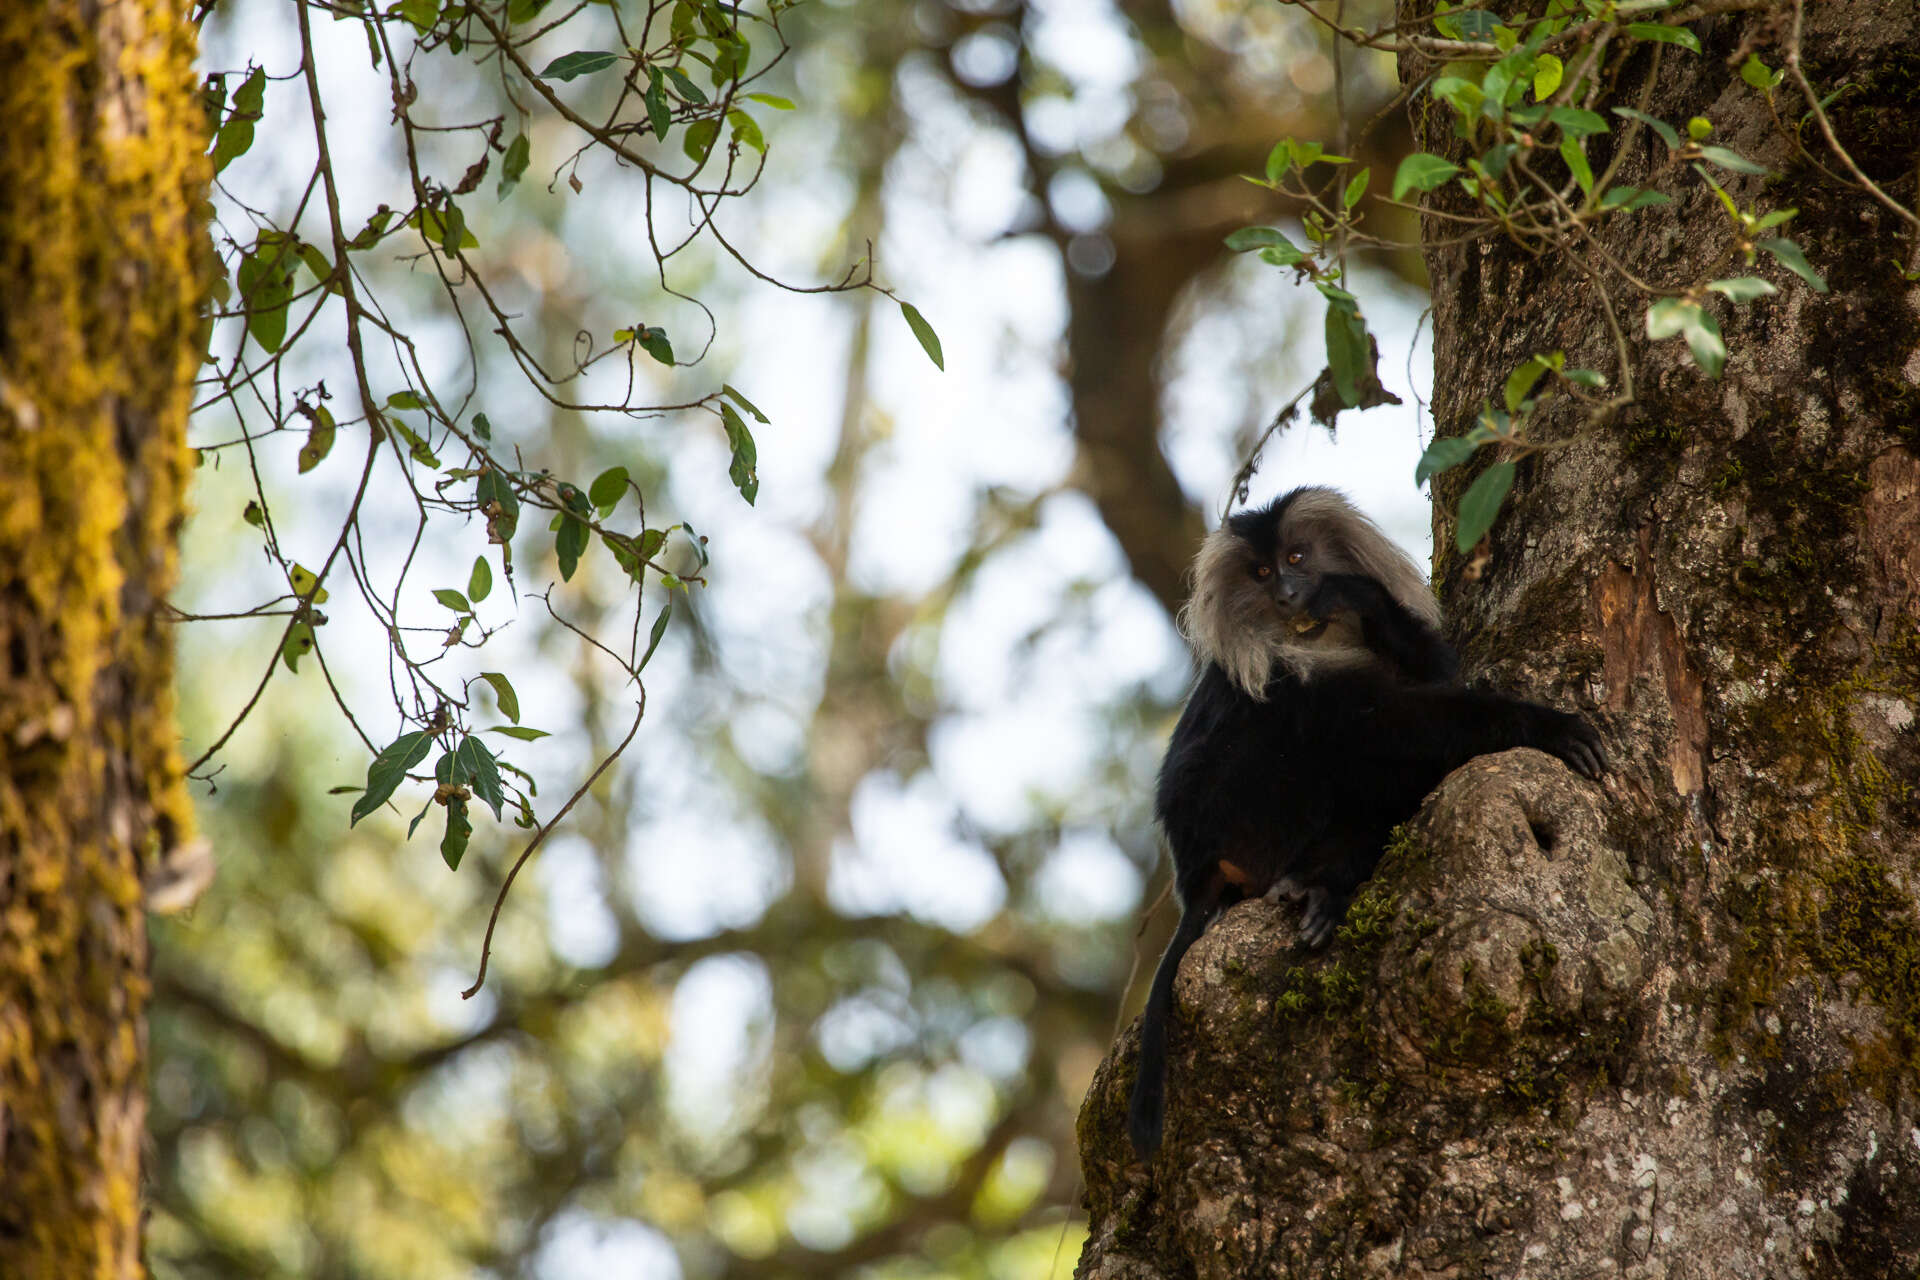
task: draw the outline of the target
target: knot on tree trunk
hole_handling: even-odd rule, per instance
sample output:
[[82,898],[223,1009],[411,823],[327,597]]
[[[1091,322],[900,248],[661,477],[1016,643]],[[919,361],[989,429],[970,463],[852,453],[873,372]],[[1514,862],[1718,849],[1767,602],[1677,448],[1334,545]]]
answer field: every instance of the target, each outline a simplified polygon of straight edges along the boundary
[[1420,1076],[1424,1087],[1474,1092],[1501,1087],[1529,1097],[1539,1089],[1524,1073],[1548,1071],[1594,1050],[1598,1041],[1615,1036],[1649,970],[1647,944],[1654,917],[1631,883],[1625,859],[1604,837],[1600,792],[1539,752],[1516,750],[1477,760],[1446,779],[1408,829],[1387,872],[1368,887],[1368,909],[1388,914],[1370,983],[1383,1067]]

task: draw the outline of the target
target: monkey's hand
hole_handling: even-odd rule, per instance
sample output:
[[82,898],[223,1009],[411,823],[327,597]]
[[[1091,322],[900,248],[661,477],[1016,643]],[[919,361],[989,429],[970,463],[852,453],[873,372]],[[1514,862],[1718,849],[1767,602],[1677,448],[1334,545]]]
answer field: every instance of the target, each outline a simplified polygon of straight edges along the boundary
[[1576,772],[1591,780],[1597,780],[1610,765],[1599,733],[1583,717],[1537,706],[1538,717],[1528,744],[1556,756]]
[[1305,600],[1304,611],[1315,620],[1325,621],[1340,613],[1353,613],[1363,617],[1381,617],[1393,608],[1391,597],[1375,580],[1364,575],[1352,574],[1323,574],[1313,593]]

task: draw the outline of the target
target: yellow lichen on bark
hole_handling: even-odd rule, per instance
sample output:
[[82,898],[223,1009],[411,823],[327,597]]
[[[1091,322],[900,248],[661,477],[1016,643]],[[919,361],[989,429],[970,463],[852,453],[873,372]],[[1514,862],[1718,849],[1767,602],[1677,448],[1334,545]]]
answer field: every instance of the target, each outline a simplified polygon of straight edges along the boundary
[[171,644],[156,608],[172,581],[188,468],[184,442],[201,290],[201,221],[206,198],[205,123],[193,87],[194,34],[180,0],[9,0],[0,13],[0,305],[0,1275],[14,1278],[139,1276],[139,1153],[144,1124],[146,949],[139,877],[149,858],[187,837],[190,818],[173,727]]

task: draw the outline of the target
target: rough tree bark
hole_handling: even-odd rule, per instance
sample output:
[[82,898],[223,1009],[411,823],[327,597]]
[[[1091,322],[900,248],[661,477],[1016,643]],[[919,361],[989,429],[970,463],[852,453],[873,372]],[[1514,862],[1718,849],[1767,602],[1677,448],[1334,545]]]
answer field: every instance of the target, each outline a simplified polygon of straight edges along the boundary
[[190,818],[172,726],[171,644],[155,609],[173,579],[175,540],[188,470],[184,439],[202,279],[197,249],[205,195],[204,118],[193,93],[193,33],[180,0],[10,0],[0,7],[0,412],[0,1275],[26,1280],[139,1277],[140,1150],[144,1134],[146,958],[141,876],[186,839]]
[[[1601,431],[1561,422],[1572,443],[1529,462],[1477,582],[1457,556],[1441,555],[1437,574],[1469,667],[1501,686],[1585,709],[1604,724],[1618,770],[1602,789],[1533,752],[1486,757],[1449,777],[1394,847],[1327,956],[1303,960],[1290,949],[1292,917],[1258,902],[1235,907],[1191,953],[1180,977],[1167,1146],[1150,1170],[1132,1160],[1123,1120],[1136,1043],[1124,1036],[1095,1079],[1079,1123],[1092,1229],[1080,1276],[1517,1277],[1912,1277],[1920,1266],[1920,1016],[1920,731],[1920,299],[1916,239],[1874,199],[1801,161],[1733,67],[1748,40],[1778,66],[1792,6],[1695,22],[1706,56],[1663,59],[1649,110],[1667,121],[1707,115],[1721,140],[1786,175],[1731,184],[1741,202],[1801,210],[1791,229],[1833,288],[1824,296],[1771,269],[1782,292],[1742,312],[1721,309],[1733,355],[1722,381],[1707,381],[1677,342],[1653,346],[1632,326],[1639,400]],[[1439,429],[1456,435],[1530,353],[1563,348],[1572,362],[1610,370],[1612,348],[1592,291],[1561,264],[1489,243],[1431,249]],[[1920,134],[1915,2],[1887,0],[1808,8],[1804,63],[1822,93],[1853,85],[1831,108],[1840,137],[1864,170],[1911,207]],[[1688,181],[1662,181],[1680,203],[1608,233],[1611,252],[1659,285],[1697,282],[1726,242],[1714,196]],[[1621,178],[1644,186],[1665,148],[1643,137]],[[1452,146],[1437,114],[1421,138],[1429,151]],[[1619,82],[1634,94],[1649,69],[1644,53]],[[1470,477],[1448,476],[1437,495],[1448,509]],[[1805,108],[1782,95],[1788,128]]]

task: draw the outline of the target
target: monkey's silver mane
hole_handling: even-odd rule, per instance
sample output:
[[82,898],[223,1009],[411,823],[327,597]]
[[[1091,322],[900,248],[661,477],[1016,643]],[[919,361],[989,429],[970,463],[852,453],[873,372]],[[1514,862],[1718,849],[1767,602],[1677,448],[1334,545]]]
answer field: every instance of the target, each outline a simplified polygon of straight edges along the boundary
[[[1303,634],[1285,625],[1268,594],[1248,573],[1262,555],[1228,525],[1207,535],[1192,569],[1192,591],[1178,622],[1201,662],[1216,662],[1235,685],[1257,701],[1265,701],[1265,689],[1278,663],[1305,680],[1318,668],[1368,662],[1372,658],[1351,629],[1334,625]],[[1312,487],[1297,490],[1285,501],[1276,538],[1306,532],[1323,558],[1322,571],[1358,573],[1372,578],[1411,613],[1437,626],[1440,612],[1417,563],[1389,539],[1380,527],[1335,490]]]

